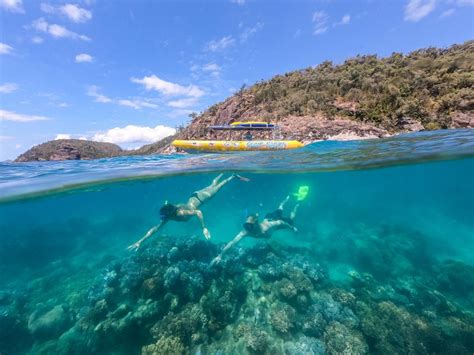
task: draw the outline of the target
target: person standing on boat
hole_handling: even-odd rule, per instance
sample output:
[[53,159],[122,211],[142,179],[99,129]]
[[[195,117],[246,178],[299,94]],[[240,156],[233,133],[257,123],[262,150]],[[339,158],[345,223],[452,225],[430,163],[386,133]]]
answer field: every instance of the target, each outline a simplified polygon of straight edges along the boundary
[[285,217],[283,214],[284,207],[290,198],[288,195],[280,204],[277,210],[267,214],[261,223],[258,220],[258,214],[254,214],[247,217],[246,221],[243,226],[244,228],[233,240],[226,244],[221,253],[211,262],[211,266],[219,264],[222,259],[223,254],[228,250],[234,246],[244,238],[249,237],[267,239],[271,237],[276,230],[287,229],[297,232],[298,231],[294,224],[294,219],[296,216],[297,211],[299,207],[299,202],[304,200],[308,192],[308,188],[304,185],[304,192],[301,194],[302,188],[296,195],[297,202],[289,216]]
[[240,179],[242,181],[249,181],[249,179],[243,177],[235,174],[221,181],[223,174],[220,174],[213,180],[211,184],[205,188],[195,192],[192,195],[185,204],[171,204],[166,201],[164,205],[160,209],[160,214],[161,222],[157,225],[153,227],[147,232],[145,236],[127,248],[129,250],[137,250],[143,242],[154,234],[164,226],[168,221],[187,222],[193,217],[197,217],[201,225],[203,234],[206,239],[211,239],[211,234],[205,225],[203,215],[199,207],[211,198],[227,183],[236,178]]

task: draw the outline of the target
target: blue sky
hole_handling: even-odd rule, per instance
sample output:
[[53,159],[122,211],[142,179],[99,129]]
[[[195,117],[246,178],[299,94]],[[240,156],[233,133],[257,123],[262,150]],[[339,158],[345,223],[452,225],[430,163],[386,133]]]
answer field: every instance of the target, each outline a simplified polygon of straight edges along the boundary
[[189,113],[202,111],[208,106],[223,100],[242,86],[286,72],[316,65],[326,59],[339,63],[356,54],[376,54],[383,56],[430,46],[444,47],[473,38],[474,0],[337,1],[333,0],[291,1],[225,0],[219,1],[160,1],[130,0],[112,1],[90,0],[58,2],[48,1],[0,0],[0,160],[12,159],[33,145],[59,137],[83,138],[114,142],[125,148],[133,148],[156,140],[173,132],[173,128],[188,121]]

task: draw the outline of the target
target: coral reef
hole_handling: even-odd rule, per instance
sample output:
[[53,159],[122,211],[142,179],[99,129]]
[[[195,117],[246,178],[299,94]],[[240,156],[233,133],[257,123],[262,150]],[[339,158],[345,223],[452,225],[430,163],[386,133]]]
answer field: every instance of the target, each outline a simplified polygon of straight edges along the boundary
[[[306,250],[262,242],[248,248],[237,248],[229,252],[218,266],[211,267],[210,262],[219,252],[219,246],[200,238],[183,236],[157,239],[134,254],[128,254],[109,263],[90,286],[68,303],[37,303],[28,292],[0,292],[0,351],[5,354],[29,352],[37,354],[102,353],[127,354],[221,354],[228,353],[251,354],[364,354],[368,353],[455,354],[470,354],[474,348],[474,316],[455,300],[461,292],[472,293],[471,266],[457,262],[430,263],[439,273],[421,278],[410,274],[394,276],[398,270],[392,270],[391,275],[383,280],[368,272],[370,268],[365,264],[361,271],[351,270],[344,281],[332,281],[320,259],[314,260]],[[406,261],[400,270],[405,270],[417,248],[416,243],[406,244],[399,240],[386,250],[391,253],[405,253]],[[386,238],[385,243],[391,243],[394,239]]]
[[43,338],[52,338],[61,334],[66,330],[72,321],[71,317],[68,313],[68,310],[62,305],[57,305],[51,309],[45,310],[38,309],[28,318],[28,329],[34,337]]

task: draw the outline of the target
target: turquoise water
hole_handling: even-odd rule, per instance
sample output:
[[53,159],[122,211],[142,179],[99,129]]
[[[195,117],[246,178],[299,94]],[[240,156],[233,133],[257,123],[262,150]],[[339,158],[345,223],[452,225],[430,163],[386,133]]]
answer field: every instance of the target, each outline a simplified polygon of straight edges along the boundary
[[[260,353],[296,354],[407,353],[471,354],[474,350],[474,132],[470,130],[431,132],[370,141],[316,143],[299,151],[283,152],[119,158],[94,161],[47,162],[22,164],[4,163],[0,165],[0,313],[0,354],[56,354],[60,353],[135,354],[191,353],[195,354]],[[247,182],[233,180],[201,208],[212,239],[206,242],[196,219],[183,224],[171,222],[133,253],[125,249],[159,222],[159,210],[166,199],[171,203],[184,202],[195,191],[208,185],[222,171],[226,176],[236,171],[251,179]],[[209,267],[210,262],[241,229],[247,215],[258,212],[261,217],[277,208],[282,199],[302,185],[310,186],[309,197],[301,204],[294,222],[299,231],[277,230],[270,239],[246,239],[229,251],[218,266]],[[289,200],[287,214],[296,202]]]

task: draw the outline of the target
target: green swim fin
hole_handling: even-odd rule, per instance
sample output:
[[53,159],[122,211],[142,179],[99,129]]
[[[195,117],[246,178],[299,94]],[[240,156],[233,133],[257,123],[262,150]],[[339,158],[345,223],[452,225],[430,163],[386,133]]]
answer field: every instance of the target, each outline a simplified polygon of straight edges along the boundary
[[301,201],[305,200],[309,192],[309,186],[300,186],[297,193],[292,194],[296,197],[297,201]]

